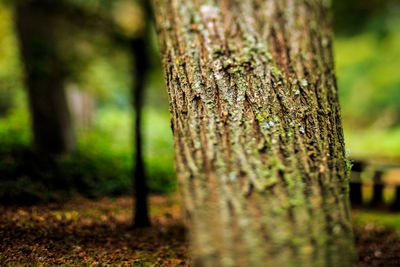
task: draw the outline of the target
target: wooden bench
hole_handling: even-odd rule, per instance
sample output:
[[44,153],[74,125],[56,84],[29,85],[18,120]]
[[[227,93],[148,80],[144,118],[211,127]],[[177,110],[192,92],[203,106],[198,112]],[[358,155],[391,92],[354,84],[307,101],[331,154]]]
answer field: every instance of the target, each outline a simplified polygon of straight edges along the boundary
[[[350,201],[353,206],[361,206],[366,204],[370,207],[377,208],[384,206],[386,204],[384,200],[384,189],[389,186],[395,188],[395,196],[393,201],[390,205],[391,209],[396,211],[400,211],[400,165],[392,164],[375,164],[364,161],[354,160],[353,162],[353,166],[350,178]],[[368,186],[368,185],[372,186],[372,198],[370,202],[364,204],[362,190],[363,186]]]

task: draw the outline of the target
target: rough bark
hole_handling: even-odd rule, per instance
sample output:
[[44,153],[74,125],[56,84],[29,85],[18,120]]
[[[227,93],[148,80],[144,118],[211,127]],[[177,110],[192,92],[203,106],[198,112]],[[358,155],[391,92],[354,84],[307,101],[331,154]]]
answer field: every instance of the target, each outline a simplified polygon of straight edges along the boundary
[[349,164],[345,157],[343,135],[332,54],[332,33],[330,28],[328,7],[320,0],[227,0],[213,1],[191,0],[153,0],[158,34],[170,102],[171,121],[175,144],[176,168],[189,226],[191,248],[195,266],[350,266],[355,264],[352,232],[349,214],[348,193]]
[[56,20],[56,14],[52,14],[52,9],[57,6],[44,1],[27,1],[18,4],[16,10],[16,27],[20,45],[22,58],[25,66],[26,76],[26,85],[28,93],[32,122],[34,148],[40,152],[60,154],[73,150],[75,146],[75,139],[71,120],[68,108],[64,86],[65,70],[63,69],[64,65],[56,48],[56,37],[57,33]]

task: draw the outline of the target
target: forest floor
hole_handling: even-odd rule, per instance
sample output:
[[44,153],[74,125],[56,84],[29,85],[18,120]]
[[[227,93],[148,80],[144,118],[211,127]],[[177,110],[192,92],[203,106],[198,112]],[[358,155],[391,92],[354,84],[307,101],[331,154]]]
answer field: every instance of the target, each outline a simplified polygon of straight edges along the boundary
[[[91,200],[80,198],[61,204],[54,204],[25,207],[9,207],[0,206],[0,266],[163,266],[189,266],[189,261],[187,245],[185,238],[185,229],[183,225],[178,195],[151,197],[151,218],[154,226],[146,229],[130,229],[132,209],[132,201],[129,197],[107,198],[96,200]],[[390,214],[386,212],[354,210],[353,215],[355,230],[356,244],[359,254],[359,266],[400,266],[400,228],[396,228],[400,223],[400,214]]]
[[81,198],[62,204],[55,204],[27,207],[0,207],[0,266],[105,266],[109,265],[116,266],[188,266],[188,256],[187,245],[185,241],[185,231],[182,221],[179,203],[179,198],[175,195],[165,197],[153,196],[150,200],[153,227],[143,229],[131,229],[132,215],[132,199],[127,197],[107,198],[96,200],[90,200]]

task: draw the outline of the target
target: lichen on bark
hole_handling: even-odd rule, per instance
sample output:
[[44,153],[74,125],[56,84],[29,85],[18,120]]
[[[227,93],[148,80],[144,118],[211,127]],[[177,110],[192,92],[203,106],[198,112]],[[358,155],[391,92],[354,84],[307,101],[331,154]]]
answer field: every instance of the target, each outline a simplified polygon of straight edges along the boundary
[[177,174],[188,221],[194,265],[217,266],[322,266],[354,265],[353,241],[349,214],[347,182],[348,172],[345,159],[343,135],[332,54],[332,38],[328,8],[319,0],[222,0],[218,1],[188,0],[153,0],[160,47],[170,102],[171,122],[174,135]]

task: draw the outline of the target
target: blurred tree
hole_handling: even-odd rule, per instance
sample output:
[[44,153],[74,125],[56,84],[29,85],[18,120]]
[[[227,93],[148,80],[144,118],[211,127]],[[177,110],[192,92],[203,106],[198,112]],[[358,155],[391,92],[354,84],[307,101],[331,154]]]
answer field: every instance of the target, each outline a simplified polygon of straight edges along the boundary
[[132,58],[132,65],[134,81],[132,88],[132,92],[133,104],[135,112],[134,131],[134,145],[135,156],[133,180],[135,202],[133,227],[145,227],[150,226],[150,222],[148,208],[148,192],[147,177],[144,164],[143,155],[142,117],[146,76],[149,70],[149,58],[148,54],[149,34],[150,30],[149,25],[150,22],[146,20],[146,13],[149,14],[149,9],[146,1],[141,1],[140,5],[135,1],[119,1],[118,5],[114,13],[114,17],[122,35],[127,39]]
[[0,51],[0,118],[6,116],[15,103],[15,88],[20,88],[22,83],[18,82],[21,80],[20,63],[15,55],[17,54],[16,41],[13,34],[12,19],[12,11],[0,0],[0,47],[2,48]]
[[[144,165],[142,147],[141,123],[143,100],[143,93],[145,85],[145,76],[148,69],[148,56],[147,50],[149,35],[149,29],[143,9],[136,1],[124,0],[116,1],[112,6],[108,0],[96,7],[85,5],[73,0],[69,1],[34,0],[21,2],[17,8],[17,23],[23,56],[27,70],[28,77],[27,82],[32,109],[35,141],[36,146],[42,151],[57,153],[70,151],[73,147],[72,129],[67,109],[64,88],[64,84],[68,76],[80,76],[74,72],[81,69],[73,66],[83,62],[73,56],[71,52],[64,52],[66,39],[67,29],[65,22],[66,18],[73,24],[78,24],[84,28],[101,32],[113,41],[113,45],[128,50],[132,58],[132,68],[133,74],[132,97],[135,110],[135,159],[133,179],[136,200],[134,222],[134,227],[144,227],[150,225],[148,212],[146,175]],[[72,43],[70,50],[78,49]]]
[[134,153],[135,159],[133,177],[133,185],[135,201],[133,227],[146,227],[150,225],[148,206],[148,191],[147,178],[143,156],[142,114],[144,99],[144,92],[146,85],[146,75],[149,70],[149,49],[150,23],[147,19],[150,13],[150,9],[147,1],[120,0],[115,2],[112,11],[112,18],[104,17],[103,21],[111,21],[110,25],[113,25],[114,29],[108,32],[117,44],[128,49],[132,58],[131,62],[132,68],[132,100],[135,112],[134,125]]
[[343,136],[335,77],[333,67],[332,38],[327,1],[303,1],[255,0],[237,1],[153,0],[166,81],[170,99],[170,107],[176,152],[176,168],[187,216],[195,266],[353,266],[355,262],[351,224],[349,215],[348,192],[349,164],[345,157]]
[[22,1],[18,2],[16,10],[16,22],[17,34],[19,39],[22,58],[25,66],[26,76],[26,85],[28,92],[33,128],[33,136],[34,148],[40,152],[60,154],[72,151],[75,147],[75,137],[67,103],[64,85],[66,74],[65,64],[61,56],[62,52],[57,50],[60,39],[59,16],[58,1],[38,0]]
[[135,112],[135,127],[134,131],[135,135],[135,165],[133,181],[134,181],[135,203],[134,227],[143,227],[150,226],[150,223],[148,209],[148,203],[147,199],[148,193],[147,179],[145,169],[143,158],[142,123],[141,121],[143,106],[143,97],[145,85],[145,77],[148,67],[146,52],[146,35],[144,35],[137,39],[133,39],[131,43],[132,53],[134,55],[135,77],[135,83],[133,87],[133,96]]

